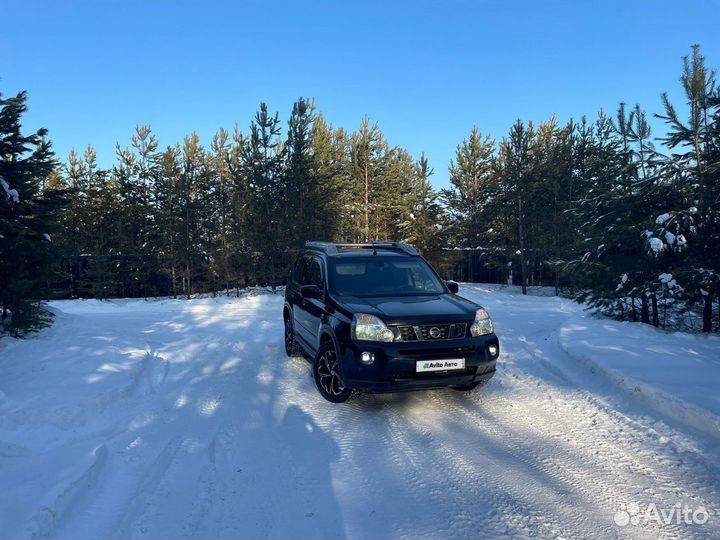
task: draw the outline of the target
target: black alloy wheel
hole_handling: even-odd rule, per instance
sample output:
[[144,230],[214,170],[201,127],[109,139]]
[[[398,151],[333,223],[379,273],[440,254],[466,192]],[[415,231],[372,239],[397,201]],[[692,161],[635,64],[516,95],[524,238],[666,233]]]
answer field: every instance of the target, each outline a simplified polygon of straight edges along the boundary
[[341,403],[346,401],[349,397],[352,390],[345,387],[340,377],[339,368],[338,356],[333,343],[326,343],[320,347],[313,363],[313,376],[318,390],[323,397],[327,400],[334,403]]

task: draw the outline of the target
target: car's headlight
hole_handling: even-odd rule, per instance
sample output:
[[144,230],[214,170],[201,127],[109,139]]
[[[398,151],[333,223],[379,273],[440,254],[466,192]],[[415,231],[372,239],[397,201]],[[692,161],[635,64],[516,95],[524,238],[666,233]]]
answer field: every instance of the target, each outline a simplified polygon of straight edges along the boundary
[[393,332],[386,326],[384,322],[374,315],[364,314],[355,314],[352,323],[352,334],[355,339],[359,340],[392,342],[395,337]]
[[470,328],[470,332],[473,337],[476,337],[491,334],[494,330],[492,321],[488,313],[483,309],[478,309],[475,315],[475,319]]

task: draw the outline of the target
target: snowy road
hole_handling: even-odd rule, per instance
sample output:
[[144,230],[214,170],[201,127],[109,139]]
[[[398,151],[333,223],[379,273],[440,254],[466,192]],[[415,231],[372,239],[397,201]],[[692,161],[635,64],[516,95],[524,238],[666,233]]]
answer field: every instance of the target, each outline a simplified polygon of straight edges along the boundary
[[[316,392],[305,360],[285,358],[282,345],[282,298],[270,295],[184,301],[59,302],[56,326],[31,340],[0,345],[0,537],[218,537],[293,538],[328,537],[375,538],[579,537],[590,538],[720,538],[720,437],[662,412],[640,394],[628,391],[567,354],[559,341],[559,328],[582,315],[579,306],[556,298],[525,297],[479,286],[463,286],[461,294],[486,306],[494,318],[503,349],[497,377],[484,389],[466,395],[451,390],[354,398],[343,406],[326,403]],[[705,524],[659,524],[651,519],[618,526],[613,517],[632,503],[669,511],[677,506],[706,509],[709,516]]]

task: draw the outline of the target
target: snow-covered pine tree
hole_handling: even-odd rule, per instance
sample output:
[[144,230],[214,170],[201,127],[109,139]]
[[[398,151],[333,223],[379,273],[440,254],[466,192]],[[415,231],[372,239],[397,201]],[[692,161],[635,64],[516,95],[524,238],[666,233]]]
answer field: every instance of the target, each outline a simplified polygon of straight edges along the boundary
[[667,94],[663,94],[664,114],[656,115],[668,125],[667,135],[661,139],[674,153],[661,159],[663,180],[658,187],[661,191],[666,205],[658,214],[646,236],[649,250],[661,260],[673,252],[674,278],[683,290],[686,301],[691,305],[699,306],[702,312],[702,330],[709,333],[713,328],[713,302],[720,298],[720,189],[720,91],[716,85],[716,73],[706,67],[705,60],[696,44],[691,55],[684,58],[681,81],[686,98],[689,115],[688,121],[682,121]]
[[576,257],[568,261],[565,268],[571,274],[578,289],[577,299],[612,316],[637,320],[640,306],[635,304],[638,296],[644,298],[642,263],[643,245],[639,223],[642,219],[640,198],[630,144],[627,135],[629,120],[621,103],[616,125],[601,111],[594,125],[580,125],[575,162],[578,176],[582,179],[584,188],[569,211],[578,223],[582,241]]
[[65,202],[63,190],[48,189],[48,178],[55,168],[56,164],[46,130],[41,129],[30,135],[23,135],[21,131],[21,118],[27,110],[27,94],[22,92],[13,97],[5,98],[0,94],[0,303],[2,307],[0,331],[4,329],[17,337],[46,325],[50,317],[41,302],[47,293],[47,285],[53,275],[56,253],[51,240],[57,229],[58,214]]

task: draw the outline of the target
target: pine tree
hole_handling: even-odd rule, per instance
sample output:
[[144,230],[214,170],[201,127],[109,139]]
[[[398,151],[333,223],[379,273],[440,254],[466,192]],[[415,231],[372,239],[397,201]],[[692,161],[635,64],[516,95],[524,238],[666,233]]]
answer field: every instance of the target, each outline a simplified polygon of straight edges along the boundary
[[283,163],[285,150],[280,139],[280,120],[278,114],[270,115],[266,104],[262,103],[250,128],[250,133],[239,150],[239,167],[236,171],[236,179],[242,192],[239,198],[247,203],[240,217],[244,220],[243,226],[246,232],[250,249],[253,253],[255,265],[255,279],[264,284],[277,285],[284,276],[284,267],[289,262],[284,252],[285,243],[278,245],[279,241],[284,238],[287,232],[281,228],[286,223],[282,215],[283,185]]
[[210,261],[211,282],[217,287],[228,291],[237,279],[234,257],[235,245],[233,241],[233,231],[238,227],[233,209],[234,187],[230,170],[230,136],[226,130],[220,129],[213,138],[211,145],[211,153],[208,157],[208,190],[205,206],[202,213],[203,221],[202,227],[206,234]]
[[78,275],[78,288],[80,296],[88,296],[101,299],[106,299],[123,294],[123,279],[121,259],[119,252],[121,228],[121,214],[119,188],[115,177],[107,170],[98,168],[96,154],[92,146],[88,146],[81,162],[77,165],[79,196],[74,201],[73,209],[79,211],[77,222],[80,263]]
[[117,267],[122,280],[122,296],[148,296],[151,292],[151,275],[156,266],[156,260],[148,253],[152,238],[152,218],[155,206],[154,195],[154,184],[158,143],[149,126],[138,126],[131,140],[131,148],[127,149],[117,146],[117,164],[111,172],[118,190],[120,215],[117,252]]
[[205,151],[200,144],[198,135],[194,133],[184,139],[180,157],[181,163],[178,180],[177,188],[179,203],[179,212],[178,219],[180,226],[178,242],[178,251],[182,272],[182,288],[187,298],[199,289],[204,277],[203,266],[206,258],[205,245],[202,240],[201,221],[201,212],[205,202],[204,197],[207,186],[207,173]]
[[342,238],[352,238],[353,234],[349,232],[353,222],[352,213],[347,211],[353,207],[354,202],[348,196],[351,192],[351,179],[348,173],[348,139],[344,130],[334,130],[325,120],[320,113],[313,124],[310,141],[312,156],[312,175],[316,178],[317,194],[322,205],[323,211],[315,213],[313,230],[307,233],[309,239],[331,241]]
[[48,180],[56,165],[50,142],[47,139],[47,130],[41,129],[31,135],[23,135],[21,131],[21,117],[27,110],[27,94],[23,92],[7,99],[0,96],[0,302],[2,306],[1,318],[3,327],[17,337],[48,324],[50,315],[40,303],[47,293],[48,283],[54,274],[55,251],[51,240],[57,228],[58,214],[65,202],[63,190],[47,189]]
[[[499,160],[500,181],[503,185],[502,194],[498,199],[498,207],[506,210],[508,216],[512,216],[511,235],[512,241],[509,245],[519,263],[521,278],[522,293],[527,294],[529,259],[530,255],[529,236],[531,228],[528,221],[529,199],[533,168],[531,149],[535,135],[534,125],[530,123],[527,128],[519,119],[510,130],[509,138],[501,142]],[[508,252],[509,258],[514,256]]]
[[664,181],[662,185],[667,208],[656,217],[654,230],[647,235],[648,246],[659,258],[671,253],[684,254],[677,262],[677,282],[683,287],[686,300],[692,305],[700,305],[702,312],[702,330],[707,333],[713,330],[712,312],[713,300],[720,298],[720,255],[717,247],[720,242],[720,91],[716,86],[716,73],[705,66],[705,59],[700,53],[699,46],[694,45],[691,57],[684,57],[681,80],[689,111],[689,119],[683,123],[667,95],[663,93],[664,114],[658,116],[668,124],[668,135],[661,139],[675,153],[662,160]]
[[286,156],[282,202],[284,223],[282,227],[286,232],[287,244],[286,248],[292,252],[299,249],[308,240],[317,239],[322,227],[323,214],[321,210],[326,202],[322,192],[321,180],[314,165],[314,160],[312,139],[313,125],[316,119],[314,102],[301,98],[294,105],[288,124],[288,132],[285,146]]
[[407,198],[409,209],[400,226],[403,240],[415,246],[424,257],[438,266],[441,262],[441,256],[446,243],[449,220],[447,215],[439,201],[439,195],[433,188],[429,180],[434,171],[429,165],[424,152],[414,166],[414,173],[412,189]]
[[640,320],[645,323],[659,325],[657,297],[658,284],[654,277],[659,273],[645,243],[647,228],[657,202],[651,195],[656,178],[653,164],[648,158],[654,150],[649,143],[650,131],[643,112],[638,106],[628,114],[624,104],[620,104],[615,123],[601,113],[590,136],[584,139],[582,158],[577,160],[586,179],[586,189],[572,210],[578,221],[583,241],[581,256],[571,263],[577,283],[584,287],[577,298],[610,315],[623,319]]
[[164,268],[170,282],[170,291],[176,298],[181,290],[181,282],[180,275],[182,270],[181,247],[181,224],[183,220],[183,203],[185,197],[181,190],[181,173],[182,169],[181,150],[179,146],[175,145],[167,148],[158,155],[158,162],[157,177],[154,183],[156,207],[153,221],[156,228],[154,232],[153,245],[158,257],[160,265]]
[[376,219],[377,228],[373,222],[373,217],[379,216],[379,209],[382,202],[376,196],[377,189],[381,182],[387,162],[388,145],[377,123],[371,124],[369,118],[365,116],[358,131],[352,134],[350,141],[350,156],[348,166],[348,171],[352,180],[352,198],[355,203],[350,212],[354,219],[354,241],[369,241],[373,239],[379,239],[379,221]]
[[562,261],[573,254],[579,245],[578,224],[568,210],[571,206],[578,188],[582,188],[583,182],[578,180],[575,169],[578,134],[578,126],[571,120],[564,128],[560,129],[555,126],[554,122],[550,122],[552,137],[540,144],[541,162],[538,172],[537,188],[533,194],[534,211],[539,231],[537,242],[538,253],[542,254],[537,260],[536,269],[539,273],[538,279],[542,282],[545,277],[545,269],[553,275],[556,294],[560,293]]
[[372,191],[372,208],[371,221],[372,235],[374,239],[384,239],[397,240],[401,238],[402,234],[400,225],[403,219],[412,211],[414,195],[414,162],[412,156],[405,150],[399,147],[394,147],[388,151],[384,158],[382,172],[375,180]]
[[455,159],[451,162],[449,171],[452,188],[442,191],[442,196],[452,218],[452,234],[455,245],[463,247],[485,247],[488,242],[487,231],[491,228],[488,210],[496,190],[494,170],[496,143],[490,136],[483,136],[475,126],[468,137],[457,147]]

